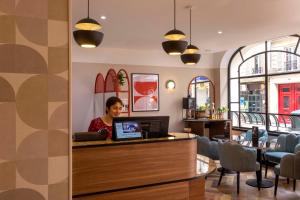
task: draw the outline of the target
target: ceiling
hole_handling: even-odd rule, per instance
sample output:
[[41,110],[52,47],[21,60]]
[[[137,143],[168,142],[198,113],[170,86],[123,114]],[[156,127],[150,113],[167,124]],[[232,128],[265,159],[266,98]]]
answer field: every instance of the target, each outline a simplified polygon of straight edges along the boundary
[[[188,35],[189,21],[189,12],[185,7],[189,5],[193,5],[192,22],[192,26],[193,44],[199,47],[202,53],[207,53],[223,51],[230,49],[264,40],[292,34],[299,33],[300,27],[300,0],[177,0],[177,28],[183,31]],[[125,49],[139,51],[159,51],[163,52],[161,45],[165,33],[173,28],[173,0],[90,0],[90,16],[100,22],[103,26],[104,38],[100,48],[108,48]],[[72,25],[82,18],[87,17],[87,0],[72,0]],[[107,16],[106,21],[99,18],[103,15]],[[220,30],[224,31],[221,35],[217,33]]]

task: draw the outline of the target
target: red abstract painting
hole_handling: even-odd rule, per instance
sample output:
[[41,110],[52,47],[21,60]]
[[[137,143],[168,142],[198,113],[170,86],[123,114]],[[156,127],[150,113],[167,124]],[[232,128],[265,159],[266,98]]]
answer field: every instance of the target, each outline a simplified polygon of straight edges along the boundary
[[158,111],[159,109],[159,75],[157,74],[132,74],[132,96],[133,102],[132,111]]

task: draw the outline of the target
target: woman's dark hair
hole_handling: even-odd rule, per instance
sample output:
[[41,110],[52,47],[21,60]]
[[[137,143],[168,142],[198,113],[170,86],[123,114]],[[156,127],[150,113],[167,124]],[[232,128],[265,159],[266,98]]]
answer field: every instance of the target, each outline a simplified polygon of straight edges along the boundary
[[108,98],[106,102],[106,112],[107,114],[107,109],[111,109],[109,108],[117,103],[120,103],[123,107],[123,103],[121,99],[115,96]]

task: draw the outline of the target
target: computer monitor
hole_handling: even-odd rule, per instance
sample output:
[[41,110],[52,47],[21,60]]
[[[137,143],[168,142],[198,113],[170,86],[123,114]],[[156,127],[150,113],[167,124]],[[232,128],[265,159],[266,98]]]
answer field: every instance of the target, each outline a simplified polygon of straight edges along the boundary
[[168,137],[169,117],[169,116],[149,116],[145,117],[121,117],[113,118],[113,126],[112,139],[115,140],[126,140],[144,138],[153,138]]

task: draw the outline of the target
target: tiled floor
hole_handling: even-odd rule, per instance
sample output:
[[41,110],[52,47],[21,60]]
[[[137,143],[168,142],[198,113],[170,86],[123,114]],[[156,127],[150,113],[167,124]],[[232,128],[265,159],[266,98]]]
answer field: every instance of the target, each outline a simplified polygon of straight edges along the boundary
[[[279,180],[279,184],[277,192],[277,198],[273,197],[274,187],[265,189],[261,189],[260,191],[256,188],[246,185],[246,180],[249,179],[255,178],[255,172],[251,173],[241,173],[240,189],[240,193],[241,194],[237,195],[236,190],[236,175],[227,175],[223,177],[221,185],[219,187],[217,186],[219,178],[220,173],[216,171],[207,177],[206,184],[206,200],[272,200],[276,199],[281,200],[300,200],[300,181],[297,182],[296,192],[292,191],[293,184],[291,180],[289,185],[284,177]],[[275,176],[272,170],[269,170],[268,174],[268,178],[274,182]]]

